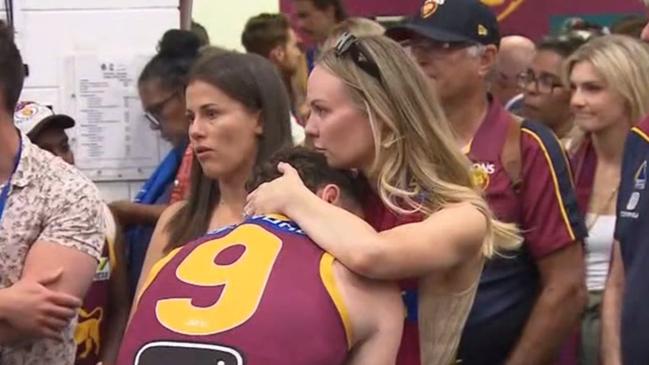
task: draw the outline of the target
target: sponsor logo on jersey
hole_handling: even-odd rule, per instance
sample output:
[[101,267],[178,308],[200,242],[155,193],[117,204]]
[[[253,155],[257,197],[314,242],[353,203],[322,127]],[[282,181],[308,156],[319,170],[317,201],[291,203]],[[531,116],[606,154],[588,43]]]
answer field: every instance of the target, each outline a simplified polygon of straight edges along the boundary
[[626,206],[626,210],[631,211],[635,210],[637,208],[639,200],[640,200],[640,192],[637,192],[637,191],[632,193]]
[[646,186],[647,178],[647,161],[645,160],[636,172],[634,177],[635,181],[634,188],[637,190],[644,190]]
[[109,280],[111,273],[111,265],[108,257],[101,257],[94,276],[93,281],[102,281]]

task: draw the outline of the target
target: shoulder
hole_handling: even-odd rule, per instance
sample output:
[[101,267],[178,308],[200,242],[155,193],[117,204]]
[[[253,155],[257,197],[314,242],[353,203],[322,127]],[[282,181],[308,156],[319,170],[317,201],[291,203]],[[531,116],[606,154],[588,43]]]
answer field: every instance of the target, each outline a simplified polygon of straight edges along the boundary
[[87,199],[100,204],[100,195],[96,185],[77,168],[41,149],[34,145],[29,145],[30,163],[30,169],[33,173],[34,182],[39,184],[49,193],[51,198],[61,198],[67,201],[72,200],[76,201]]
[[521,145],[523,169],[523,173],[527,174],[526,178],[541,176],[551,175],[555,184],[571,187],[573,178],[568,157],[560,142],[554,133],[550,129],[539,123],[531,121],[524,121],[521,127]]
[[157,222],[150,243],[147,255],[153,255],[157,257],[161,257],[165,251],[170,239],[168,227],[170,222],[174,220],[176,216],[187,203],[184,201],[179,201],[168,206],[163,212]]
[[488,220],[485,212],[480,210],[476,205],[467,202],[449,205],[443,208],[427,217],[422,223],[426,225],[428,229],[446,231],[449,237],[453,237],[459,245],[468,247],[481,246],[488,230]]
[[167,208],[165,208],[160,217],[158,221],[158,225],[159,225],[163,223],[165,224],[172,220],[176,215],[179,212],[186,206],[186,201],[180,201],[169,205]]
[[550,157],[555,157],[554,154],[563,154],[563,149],[560,142],[554,133],[548,128],[540,123],[528,120],[524,120],[521,125],[521,143],[523,148],[529,150],[542,152],[550,155]]
[[[352,272],[339,262],[332,259],[333,276],[340,291],[341,300],[348,315],[351,336],[350,341],[351,346],[367,339],[378,331],[394,331],[395,335],[399,334],[405,316],[405,312],[399,288],[395,282],[373,280],[362,277]],[[372,307],[373,311],[367,311],[367,307]]]
[[645,145],[649,145],[649,117],[648,117],[642,121],[636,126],[631,129],[630,136],[639,142]]

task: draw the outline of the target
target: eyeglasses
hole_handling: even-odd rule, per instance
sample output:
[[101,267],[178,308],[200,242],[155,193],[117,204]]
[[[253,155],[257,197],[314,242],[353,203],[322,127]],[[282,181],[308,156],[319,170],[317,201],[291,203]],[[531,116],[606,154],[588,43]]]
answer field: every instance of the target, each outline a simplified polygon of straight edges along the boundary
[[468,42],[444,42],[432,40],[430,39],[420,38],[418,39],[411,39],[401,42],[402,47],[410,50],[410,52],[422,54],[444,54],[453,51],[470,47],[476,44]]
[[564,86],[559,79],[555,76],[547,74],[543,74],[536,76],[534,72],[530,70],[518,74],[517,81],[518,87],[522,89],[526,89],[530,83],[532,83],[535,91],[545,94],[552,94],[555,88],[563,88]]
[[369,54],[369,53],[361,43],[359,43],[358,38],[346,31],[338,40],[335,47],[335,55],[340,58],[347,54],[349,54],[356,65],[364,71],[378,80],[381,81],[381,76],[379,68],[376,63]]
[[154,105],[150,107],[145,111],[144,115],[154,129],[159,129],[161,124],[161,118],[162,120],[161,114],[164,109],[168,103],[176,97],[180,92],[176,91],[166,98]]

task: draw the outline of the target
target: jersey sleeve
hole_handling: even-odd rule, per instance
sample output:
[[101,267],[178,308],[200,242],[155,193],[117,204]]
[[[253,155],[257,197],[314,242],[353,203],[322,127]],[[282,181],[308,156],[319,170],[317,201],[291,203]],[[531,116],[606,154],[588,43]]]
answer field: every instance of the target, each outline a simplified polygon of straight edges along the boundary
[[527,247],[534,258],[539,259],[585,238],[587,233],[583,217],[579,210],[573,182],[572,174],[566,154],[555,136],[550,130],[543,126],[533,122],[525,121],[522,126],[521,132],[522,173],[523,185],[521,190],[522,210],[521,224]]

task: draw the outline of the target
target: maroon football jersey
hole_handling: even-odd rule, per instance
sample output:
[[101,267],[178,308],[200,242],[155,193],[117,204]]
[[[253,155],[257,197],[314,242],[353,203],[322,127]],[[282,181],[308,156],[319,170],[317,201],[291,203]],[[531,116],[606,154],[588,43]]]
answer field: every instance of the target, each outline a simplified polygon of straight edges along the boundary
[[83,302],[83,305],[79,312],[78,323],[74,337],[77,348],[77,353],[75,361],[75,365],[96,365],[100,360],[99,355],[100,355],[102,340],[102,334],[106,332],[104,328],[108,325],[105,319],[107,313],[109,296],[109,281],[114,263],[114,255],[110,254],[111,244],[107,242],[104,246],[103,254],[100,260],[92,283]]
[[315,365],[343,364],[349,348],[348,316],[333,278],[333,258],[318,247],[293,223],[275,217],[261,216],[251,218],[239,225],[228,227],[207,235],[172,252],[154,266],[137,303],[137,308],[124,337],[118,360],[118,365],[160,365],[173,364],[268,365],[272,364]]

